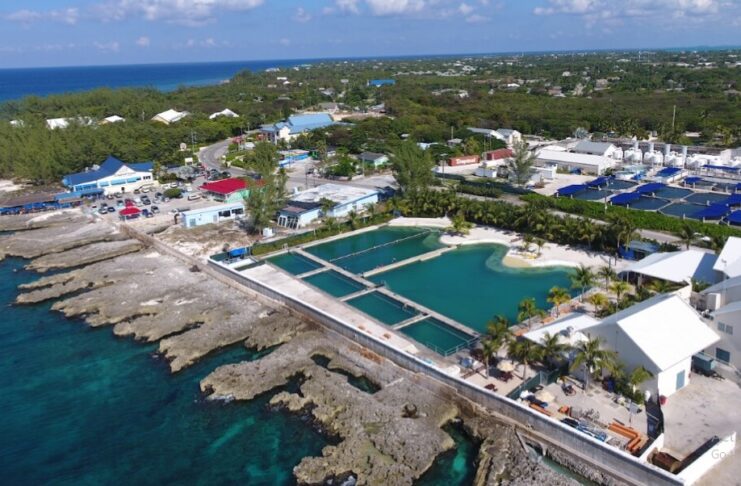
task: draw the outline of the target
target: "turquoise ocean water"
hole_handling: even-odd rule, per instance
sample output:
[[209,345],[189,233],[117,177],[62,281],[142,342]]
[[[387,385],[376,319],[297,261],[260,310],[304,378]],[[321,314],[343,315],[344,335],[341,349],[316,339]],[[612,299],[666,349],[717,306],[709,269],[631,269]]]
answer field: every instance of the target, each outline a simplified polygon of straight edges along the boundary
[[[23,260],[11,259],[0,262],[0,306],[4,307],[0,325],[0,466],[3,484],[221,484],[276,485],[293,483],[292,469],[304,456],[319,455],[328,441],[302,417],[268,409],[269,395],[247,402],[220,403],[203,400],[197,382],[220,364],[252,359],[257,355],[236,344],[173,376],[164,362],[153,355],[157,346],[114,337],[110,328],[91,329],[78,320],[70,320],[50,310],[50,303],[31,306],[11,306],[18,284],[33,280],[37,275],[23,270]],[[464,435],[453,434],[460,447],[440,457],[419,484],[438,485],[470,485],[476,448]]]

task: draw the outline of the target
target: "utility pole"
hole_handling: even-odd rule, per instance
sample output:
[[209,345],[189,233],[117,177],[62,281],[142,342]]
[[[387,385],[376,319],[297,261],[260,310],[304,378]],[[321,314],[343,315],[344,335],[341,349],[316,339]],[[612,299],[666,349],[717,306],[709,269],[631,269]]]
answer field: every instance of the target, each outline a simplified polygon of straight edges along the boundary
[[676,105],[674,105],[673,108],[672,126],[672,133],[674,132],[675,128],[676,110]]

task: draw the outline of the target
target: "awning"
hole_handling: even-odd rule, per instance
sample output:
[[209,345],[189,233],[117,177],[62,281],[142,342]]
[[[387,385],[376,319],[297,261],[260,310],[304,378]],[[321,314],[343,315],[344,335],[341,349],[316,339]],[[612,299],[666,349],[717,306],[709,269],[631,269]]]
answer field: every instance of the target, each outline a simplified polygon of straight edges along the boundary
[[699,182],[701,182],[704,180],[700,177],[695,176],[691,176],[686,178],[685,178],[684,182],[686,183],[684,184],[695,184]]
[[730,215],[726,216],[726,220],[731,224],[736,225],[741,225],[741,210],[740,210],[732,212]]
[[575,185],[570,185],[562,188],[557,191],[559,196],[569,196],[585,190],[587,186],[583,184],[577,184]]
[[639,187],[635,189],[635,192],[639,194],[647,194],[654,193],[663,188],[667,185],[660,183],[649,183]]
[[601,176],[587,183],[588,188],[589,187],[600,187],[608,184],[610,178],[605,176]]
[[693,215],[693,218],[706,219],[720,219],[727,214],[730,210],[726,205],[722,204],[712,204],[698,212]]
[[626,205],[630,203],[634,202],[640,199],[641,195],[635,192],[630,192],[626,193],[619,194],[611,198],[610,201],[612,204],[619,205]]
[[718,203],[729,207],[734,206],[741,205],[741,193],[736,193],[723,200]]

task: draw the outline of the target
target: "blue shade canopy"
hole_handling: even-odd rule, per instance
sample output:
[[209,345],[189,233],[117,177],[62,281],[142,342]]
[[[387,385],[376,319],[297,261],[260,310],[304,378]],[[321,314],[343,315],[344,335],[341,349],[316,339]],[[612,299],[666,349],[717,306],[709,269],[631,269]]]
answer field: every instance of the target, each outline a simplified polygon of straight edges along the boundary
[[625,193],[619,194],[610,199],[610,203],[617,205],[626,205],[630,203],[634,202],[640,199],[641,195],[636,192]]
[[575,185],[570,185],[562,188],[558,190],[558,195],[563,196],[567,196],[572,195],[585,190],[587,186],[583,184],[577,184]]
[[704,219],[720,219],[724,216],[730,211],[728,207],[722,204],[713,204],[709,206],[694,214],[693,213],[693,217]]
[[667,186],[661,183],[649,183],[636,188],[635,192],[639,194],[648,194],[653,193]]

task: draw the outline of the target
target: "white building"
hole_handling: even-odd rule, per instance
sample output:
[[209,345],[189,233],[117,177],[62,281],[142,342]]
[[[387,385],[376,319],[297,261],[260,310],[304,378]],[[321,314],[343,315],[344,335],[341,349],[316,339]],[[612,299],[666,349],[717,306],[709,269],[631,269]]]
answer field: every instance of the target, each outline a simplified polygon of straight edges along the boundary
[[468,127],[468,130],[476,134],[482,135],[488,138],[496,138],[506,143],[510,148],[522,140],[522,134],[516,130],[503,128],[497,129],[478,128],[472,127]]
[[[598,325],[599,321],[587,314],[576,313],[572,313],[557,320],[552,323],[526,333],[524,337],[537,344],[543,344],[547,336],[557,336],[559,344],[562,344],[574,349],[579,343],[588,341],[588,337],[583,331],[588,328]],[[571,349],[566,352],[566,356],[570,361],[574,359],[575,355],[575,351]]]
[[180,112],[173,109],[170,109],[166,111],[158,114],[153,117],[152,120],[158,122],[168,125],[175,123],[181,120],[189,115],[189,112],[186,111]]
[[110,124],[114,123],[125,122],[125,118],[122,117],[117,115],[113,115],[107,117],[100,121],[100,125]]
[[649,392],[654,396],[669,396],[690,383],[691,356],[709,347],[719,340],[718,336],[705,324],[695,310],[681,298],[673,294],[660,294],[606,318],[599,324],[582,331],[591,338],[599,338],[604,348],[615,351],[620,362],[624,363],[628,372],[641,366],[652,373],[653,377],[641,385],[641,389]]
[[292,141],[302,134],[312,130],[329,127],[335,123],[330,114],[326,113],[316,113],[312,114],[294,115],[285,120],[271,125],[263,125],[261,128],[262,135],[269,141],[276,144],[281,140],[288,142]]
[[[368,206],[378,202],[378,192],[374,189],[362,188],[329,183],[297,193],[290,198],[286,206],[279,211],[278,220],[279,226],[294,228],[304,227],[322,217],[340,218],[352,211],[359,213],[365,211]],[[332,202],[334,206],[328,209],[323,209],[324,204],[327,200]]]
[[186,228],[191,228],[207,224],[217,224],[224,221],[230,221],[236,219],[242,218],[244,214],[244,203],[229,203],[186,211],[181,214],[181,225]]
[[732,278],[741,276],[741,238],[737,237],[729,237],[724,246],[720,254],[718,255],[717,260],[713,268],[719,274],[719,279]]
[[61,118],[47,119],[46,122],[47,128],[53,130],[58,129],[62,129],[66,128],[71,124],[77,124],[83,126],[89,126],[94,124],[94,120],[89,117],[79,117],[75,118]]
[[549,149],[541,149],[536,156],[536,165],[545,167],[551,165],[556,165],[559,169],[571,172],[578,171],[583,173],[601,175],[606,170],[615,166],[615,160],[605,156],[574,153],[563,151]]
[[639,286],[647,279],[658,279],[677,284],[689,284],[692,279],[710,284],[718,281],[714,268],[717,258],[714,254],[694,249],[672,252],[660,252],[649,255],[639,261],[632,264],[622,271],[620,275],[627,275],[629,279],[635,280]]
[[227,108],[223,110],[222,111],[211,114],[208,118],[212,120],[220,117],[237,118],[240,116],[228,108]]
[[75,192],[83,194],[101,192],[106,195],[133,191],[142,187],[156,185],[157,181],[153,177],[153,162],[135,163],[125,163],[114,157],[110,156],[99,166],[87,171],[65,176],[62,180],[63,184],[69,188],[71,192]]
[[587,140],[581,140],[573,147],[572,151],[575,153],[582,154],[595,155],[617,159],[622,159],[622,151],[612,143],[594,142]]

